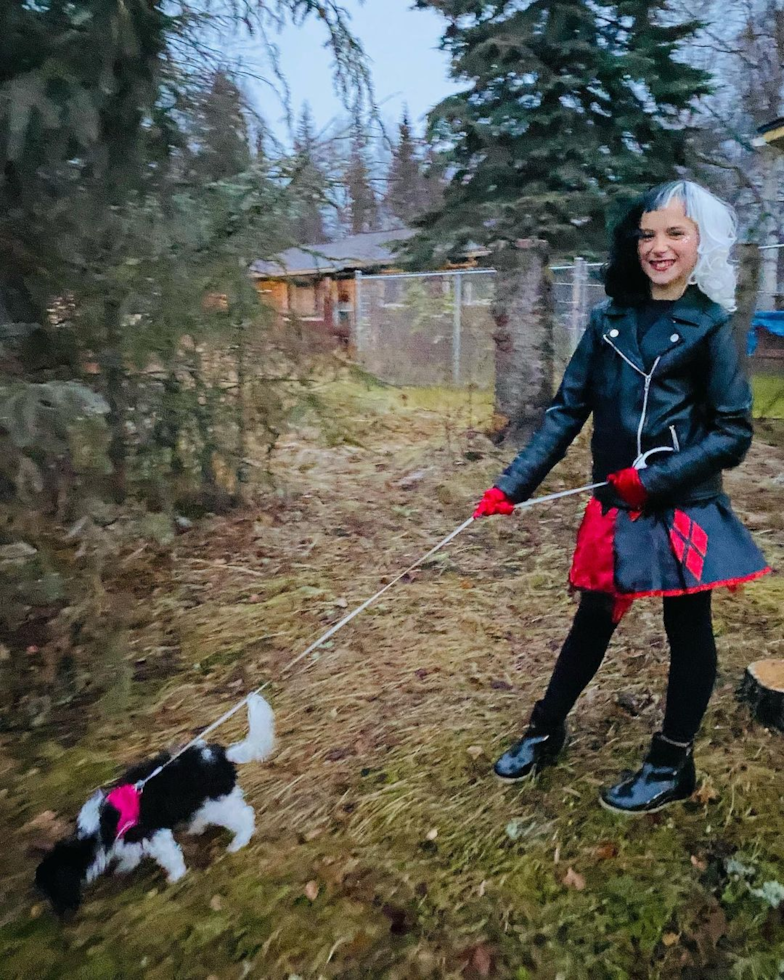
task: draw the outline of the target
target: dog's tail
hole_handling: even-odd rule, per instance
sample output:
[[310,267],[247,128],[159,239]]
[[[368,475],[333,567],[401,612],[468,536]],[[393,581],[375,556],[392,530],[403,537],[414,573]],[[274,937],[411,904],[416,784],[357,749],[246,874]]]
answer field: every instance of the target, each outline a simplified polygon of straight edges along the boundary
[[256,761],[262,761],[270,755],[275,746],[274,714],[268,702],[258,694],[252,693],[247,698],[249,731],[246,739],[230,746],[225,753],[227,757],[232,763],[241,764]]

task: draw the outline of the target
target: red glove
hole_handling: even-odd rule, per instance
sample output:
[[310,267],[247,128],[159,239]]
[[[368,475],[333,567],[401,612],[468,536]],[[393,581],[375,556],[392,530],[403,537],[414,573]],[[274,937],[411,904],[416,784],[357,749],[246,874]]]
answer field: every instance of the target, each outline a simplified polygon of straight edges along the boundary
[[489,516],[497,514],[510,515],[514,510],[514,505],[510,498],[502,491],[496,487],[492,487],[485,492],[473,515],[475,519],[485,516]]
[[639,475],[638,470],[633,467],[629,467],[614,473],[610,474],[607,479],[620,498],[635,509],[641,509],[647,501],[648,495]]

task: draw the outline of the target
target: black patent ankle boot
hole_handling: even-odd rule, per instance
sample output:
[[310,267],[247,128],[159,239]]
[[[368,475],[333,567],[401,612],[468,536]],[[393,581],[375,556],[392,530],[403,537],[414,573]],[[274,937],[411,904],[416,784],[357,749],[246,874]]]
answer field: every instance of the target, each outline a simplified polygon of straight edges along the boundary
[[500,757],[494,767],[494,773],[501,781],[510,783],[525,779],[540,769],[555,762],[565,743],[567,732],[565,722],[556,723],[546,722],[541,719],[540,702],[536,702],[528,729],[522,739]]
[[661,733],[655,733],[651,746],[641,769],[629,778],[620,781],[600,794],[600,803],[608,810],[625,814],[640,814],[656,812],[677,801],[687,799],[695,791],[696,775],[691,745],[680,745],[666,740]]

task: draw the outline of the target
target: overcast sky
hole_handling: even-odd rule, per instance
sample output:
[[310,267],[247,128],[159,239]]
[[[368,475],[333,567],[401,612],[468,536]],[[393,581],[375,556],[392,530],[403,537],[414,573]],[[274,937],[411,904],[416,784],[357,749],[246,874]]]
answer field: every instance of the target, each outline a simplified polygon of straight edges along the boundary
[[[448,77],[448,57],[437,48],[445,23],[444,19],[433,11],[411,10],[412,0],[367,0],[363,5],[357,0],[342,0],[352,17],[351,24],[354,33],[361,41],[369,58],[377,99],[384,119],[397,122],[406,103],[420,132],[425,114],[431,107],[457,87]],[[332,84],[329,52],[324,49],[325,30],[321,22],[313,17],[301,28],[288,27],[276,40],[281,51],[283,72],[290,88],[293,111],[296,118],[304,102],[309,101],[318,130],[323,128],[343,111]],[[259,110],[280,138],[285,138],[285,124],[279,104],[265,87],[255,83],[250,85]],[[249,46],[243,46],[243,58],[248,62],[253,61]]]

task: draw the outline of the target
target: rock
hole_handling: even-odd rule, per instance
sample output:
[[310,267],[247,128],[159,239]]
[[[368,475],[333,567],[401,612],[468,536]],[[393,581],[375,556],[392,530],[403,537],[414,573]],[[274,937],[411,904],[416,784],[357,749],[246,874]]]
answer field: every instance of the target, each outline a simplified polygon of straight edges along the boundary
[[181,534],[191,530],[194,526],[193,521],[186,517],[181,515],[175,515],[174,522],[177,533]]
[[17,565],[26,563],[36,557],[38,553],[36,548],[22,541],[0,546],[0,566]]
[[418,470],[406,475],[396,482],[394,485],[401,489],[408,490],[416,488],[421,481],[427,476],[430,471],[428,470]]

